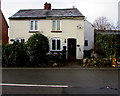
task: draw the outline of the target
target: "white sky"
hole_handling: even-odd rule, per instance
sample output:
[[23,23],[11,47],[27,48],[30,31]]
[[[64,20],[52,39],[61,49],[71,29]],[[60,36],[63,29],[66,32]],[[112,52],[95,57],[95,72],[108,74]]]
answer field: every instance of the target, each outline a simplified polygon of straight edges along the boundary
[[78,7],[78,9],[83,15],[87,17],[87,20],[91,22],[92,24],[94,20],[98,17],[104,16],[107,17],[108,20],[115,24],[117,23],[118,19],[118,1],[120,1],[120,0],[2,0],[1,3],[3,13],[7,21],[8,21],[8,18],[14,14],[19,10],[22,9],[43,9],[44,7],[44,3],[47,2],[52,4],[52,8],[54,9],[63,8],[72,8],[72,7],[74,4],[77,9]]

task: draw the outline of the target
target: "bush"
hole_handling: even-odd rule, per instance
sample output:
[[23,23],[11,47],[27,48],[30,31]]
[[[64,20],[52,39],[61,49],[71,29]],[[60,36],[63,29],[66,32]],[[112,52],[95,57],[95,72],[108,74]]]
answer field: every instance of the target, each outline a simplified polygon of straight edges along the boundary
[[119,47],[120,43],[119,45],[120,40],[116,35],[112,35],[102,34],[97,34],[95,37],[95,44],[94,51],[103,57],[115,57],[118,55],[119,49]]
[[39,34],[35,34],[33,35],[28,39],[27,44],[27,53],[29,57],[30,65],[34,66],[41,65],[45,62],[45,58],[46,54],[49,50],[49,43],[47,37],[43,36],[45,35]]
[[48,65],[46,66],[53,67],[58,67],[66,65],[65,64],[65,63],[62,58],[62,55],[58,54],[60,55],[56,55],[50,54],[48,55],[47,55],[45,60],[46,62],[44,63]]
[[21,67],[25,66],[28,61],[28,56],[26,54],[26,47],[24,43],[22,43],[14,42],[13,44],[9,44],[5,45],[2,46],[2,62],[3,66],[2,64],[3,68],[4,66],[11,67]]
[[87,66],[98,67],[110,67],[112,63],[112,62],[111,58],[94,58],[88,59],[90,58],[84,58],[83,61],[83,66]]

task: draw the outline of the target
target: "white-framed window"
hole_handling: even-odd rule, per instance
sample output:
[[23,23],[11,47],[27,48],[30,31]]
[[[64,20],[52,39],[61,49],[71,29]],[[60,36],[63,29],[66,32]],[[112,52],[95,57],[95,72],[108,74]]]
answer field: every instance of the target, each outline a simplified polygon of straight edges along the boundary
[[30,23],[30,31],[38,31],[39,29],[39,21],[37,20],[31,20]]
[[10,39],[11,43],[12,42],[16,41],[14,42],[24,43],[25,41],[25,39],[21,38],[22,39],[18,38],[20,39],[16,38],[18,39]]
[[60,26],[61,28],[60,24],[60,20],[53,20],[52,23],[52,31],[60,31],[61,30]]
[[88,40],[85,40],[85,46],[88,46]]
[[16,39],[15,41],[19,42],[20,43],[24,43],[25,41],[25,39]]
[[51,41],[51,51],[61,51],[61,48],[62,40],[58,38],[52,38]]

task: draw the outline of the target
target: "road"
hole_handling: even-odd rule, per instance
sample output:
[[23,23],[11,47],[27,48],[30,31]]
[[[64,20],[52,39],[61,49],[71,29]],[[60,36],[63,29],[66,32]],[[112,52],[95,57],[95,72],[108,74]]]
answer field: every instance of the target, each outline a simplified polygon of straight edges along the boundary
[[[0,44],[0,84],[2,81],[2,69],[1,71],[2,63],[2,58],[1,60],[2,56],[2,46]],[[2,86],[0,86],[0,96],[2,92]]]
[[[7,84],[9,85],[4,85],[2,88],[2,94],[111,94],[111,96],[117,96],[119,93],[119,84],[120,72],[117,70],[119,69],[109,69],[103,68],[99,69],[91,68],[45,68],[47,69],[41,68],[32,69],[34,68],[24,68],[16,69],[12,68],[14,69],[2,69],[2,80],[3,84]],[[54,85],[63,86],[67,86],[66,88],[60,87],[53,87]],[[22,84],[22,86],[12,85],[10,86],[9,84]],[[52,87],[41,87],[41,85],[49,85]],[[27,85],[27,86],[24,86],[26,83]],[[32,86],[31,85],[35,85],[36,86]]]

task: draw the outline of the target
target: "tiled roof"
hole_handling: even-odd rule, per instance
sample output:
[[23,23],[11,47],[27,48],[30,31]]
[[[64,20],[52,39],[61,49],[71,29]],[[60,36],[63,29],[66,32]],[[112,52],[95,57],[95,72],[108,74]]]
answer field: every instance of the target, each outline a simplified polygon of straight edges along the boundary
[[12,16],[11,15],[10,19],[21,18],[39,18],[54,17],[85,17],[82,15],[83,14],[79,12],[77,8],[72,8],[70,9],[54,9],[50,10],[38,9],[34,9],[20,10]]

